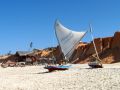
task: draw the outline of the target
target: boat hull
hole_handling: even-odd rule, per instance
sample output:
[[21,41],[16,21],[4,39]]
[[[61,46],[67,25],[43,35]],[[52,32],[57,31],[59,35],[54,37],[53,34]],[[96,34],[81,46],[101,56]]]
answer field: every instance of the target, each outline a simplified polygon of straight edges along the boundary
[[57,70],[67,70],[71,67],[69,66],[59,65],[61,66],[48,66],[44,68],[49,70],[49,72],[51,72]]
[[102,64],[95,62],[91,62],[87,64],[92,68],[103,68]]

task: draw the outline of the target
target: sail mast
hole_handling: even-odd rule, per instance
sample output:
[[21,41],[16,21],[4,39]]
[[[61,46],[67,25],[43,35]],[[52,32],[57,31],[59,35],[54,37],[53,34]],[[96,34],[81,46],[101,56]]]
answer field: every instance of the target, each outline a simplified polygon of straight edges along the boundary
[[93,45],[98,59],[100,60],[97,50],[94,40],[94,38],[92,32],[92,27],[90,23],[90,31],[93,42]]
[[56,19],[54,27],[55,31],[55,33],[59,46],[59,48],[63,57],[64,59],[65,57],[62,50],[59,39],[58,38],[56,30],[56,22],[60,22]]

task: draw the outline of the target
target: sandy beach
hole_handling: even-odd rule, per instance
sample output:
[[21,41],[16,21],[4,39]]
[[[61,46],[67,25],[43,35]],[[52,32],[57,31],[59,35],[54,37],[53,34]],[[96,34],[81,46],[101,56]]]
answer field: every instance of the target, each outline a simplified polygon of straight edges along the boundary
[[42,68],[45,66],[35,66],[17,67],[0,68],[0,90],[120,90],[120,64],[103,64],[104,68],[100,69],[88,69],[90,68],[86,65],[88,64],[75,64],[77,65],[72,65],[72,66],[69,70],[63,71],[57,71],[49,73],[48,73],[46,69]]

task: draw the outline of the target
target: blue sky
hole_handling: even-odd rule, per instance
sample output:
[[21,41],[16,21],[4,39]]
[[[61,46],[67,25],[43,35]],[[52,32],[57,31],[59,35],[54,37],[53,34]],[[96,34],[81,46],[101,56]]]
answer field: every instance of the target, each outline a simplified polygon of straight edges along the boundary
[[[16,50],[28,50],[29,48],[29,43],[33,41],[33,47],[36,48],[40,48],[38,49],[45,48],[51,46],[56,46],[57,44],[56,38],[54,32],[54,20],[59,19],[63,25],[71,29],[78,31],[86,31],[89,27],[89,23],[91,23],[93,28],[94,33],[94,37],[102,37],[113,36],[114,32],[119,30],[120,28],[120,0],[0,0],[0,50],[0,54],[4,54],[11,50],[13,54]],[[87,42],[91,41],[91,38],[89,34],[88,34],[84,37],[83,41],[87,41]]]

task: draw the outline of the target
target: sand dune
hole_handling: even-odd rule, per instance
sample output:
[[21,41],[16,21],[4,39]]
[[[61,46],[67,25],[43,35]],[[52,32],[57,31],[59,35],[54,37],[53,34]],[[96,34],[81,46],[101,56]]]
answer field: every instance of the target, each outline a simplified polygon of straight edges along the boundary
[[72,66],[69,70],[65,71],[56,71],[51,73],[47,73],[46,74],[47,70],[43,68],[45,66],[34,66],[18,67],[0,68],[0,90],[120,90],[120,64],[105,64],[103,69],[88,69],[88,68],[87,64],[80,64],[78,65],[72,65]]

